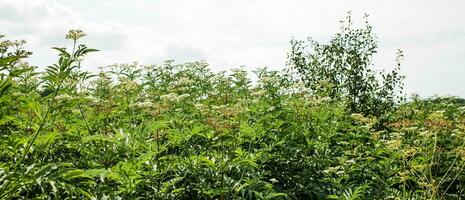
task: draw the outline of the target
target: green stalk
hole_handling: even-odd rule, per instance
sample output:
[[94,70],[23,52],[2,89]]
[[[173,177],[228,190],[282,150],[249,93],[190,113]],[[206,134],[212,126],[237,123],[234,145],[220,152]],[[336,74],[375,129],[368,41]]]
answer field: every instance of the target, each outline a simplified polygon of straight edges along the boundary
[[47,110],[41,122],[39,127],[34,134],[33,138],[26,148],[25,152],[19,161],[19,162],[16,163],[13,169],[14,170],[21,164],[29,152],[33,144],[37,138],[40,132],[43,128],[45,124],[47,118],[50,113],[51,109],[51,103],[54,102],[57,95],[64,81],[64,78],[62,78],[56,90],[55,91],[53,96],[51,100],[49,101]]
[[[39,127],[35,133],[32,140],[31,141],[28,145],[25,152],[20,160],[16,164],[14,168],[13,167],[14,171],[18,165],[19,166],[25,158],[29,152],[31,150],[30,149],[37,138],[40,132],[45,124],[47,118],[51,110],[51,103],[55,101],[56,96],[57,96],[60,89],[66,77],[64,76],[63,76],[60,81],[57,87],[51,100],[49,101],[47,110],[45,115],[41,122],[40,126]],[[71,56],[71,62],[68,64],[70,65],[72,64],[75,58],[74,57],[74,53],[76,44],[76,40],[73,40],[73,48]]]
[[78,104],[78,108],[83,119],[83,121],[84,121],[89,134],[91,134],[91,130],[85,115],[80,104]]

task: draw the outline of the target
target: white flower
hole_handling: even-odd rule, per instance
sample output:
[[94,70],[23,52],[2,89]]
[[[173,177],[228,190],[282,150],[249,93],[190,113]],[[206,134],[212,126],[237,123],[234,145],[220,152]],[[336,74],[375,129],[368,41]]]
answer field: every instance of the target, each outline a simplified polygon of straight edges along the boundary
[[79,113],[80,115],[80,110],[76,109],[73,109],[71,112],[74,114],[78,115]]
[[86,36],[86,35],[82,30],[76,29],[71,29],[73,30],[69,30],[68,34],[65,37],[65,39],[70,39],[75,41],[82,37]]
[[60,100],[65,101],[63,100],[68,100],[72,99],[72,96],[71,96],[67,94],[62,94],[55,97],[56,100]]
[[253,96],[258,97],[264,96],[266,94],[266,90],[259,90],[257,91],[256,91],[250,94]]
[[179,96],[175,93],[171,93],[164,95],[160,96],[161,99],[165,101],[176,101],[178,97]]
[[18,92],[14,92],[13,91],[12,96],[17,97],[22,96],[22,93]]
[[175,93],[171,93],[164,95],[160,96],[161,99],[165,101],[180,101],[185,99],[191,96],[189,95],[191,94],[183,94],[179,95]]
[[196,103],[194,106],[195,108],[202,111],[206,110],[207,107],[205,107],[207,106],[201,103]]
[[274,178],[268,180],[273,183],[278,183],[279,181]]
[[354,164],[357,162],[353,159],[351,159],[344,162],[346,162],[346,163],[350,164]]
[[211,107],[213,108],[211,109],[217,110],[221,110],[226,108],[226,106],[224,105],[217,106],[215,105]]
[[191,96],[189,95],[191,94],[183,94],[178,96],[178,100],[183,100]]
[[187,77],[181,77],[178,82],[179,85],[190,85],[195,82]]
[[133,106],[140,108],[149,108],[153,107],[153,103],[149,101],[146,101],[142,102],[138,102]]
[[331,98],[329,97],[324,97],[320,99],[320,100],[324,102],[331,101]]
[[339,172],[339,171],[341,168],[341,166],[337,166],[333,167],[329,167],[325,170],[322,172],[327,174],[329,173],[334,172]]

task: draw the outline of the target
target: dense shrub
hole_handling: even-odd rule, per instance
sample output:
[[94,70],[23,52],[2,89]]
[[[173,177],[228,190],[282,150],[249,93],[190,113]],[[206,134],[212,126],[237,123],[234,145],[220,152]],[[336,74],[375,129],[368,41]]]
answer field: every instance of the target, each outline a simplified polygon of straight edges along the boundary
[[345,99],[348,103],[348,108],[351,112],[362,113],[369,115],[380,116],[391,110],[398,103],[403,99],[402,93],[404,77],[400,73],[400,62],[403,57],[403,53],[399,50],[397,54],[395,69],[388,73],[384,72],[377,73],[373,69],[372,57],[377,53],[377,43],[375,35],[373,34],[371,25],[366,20],[363,28],[354,28],[350,13],[344,22],[342,20],[341,31],[332,37],[328,44],[322,44],[310,38],[306,41],[292,39],[291,44],[291,49],[288,62],[292,68],[296,70],[303,81],[314,92],[325,92],[329,94],[331,98]]
[[[359,100],[347,103],[347,99],[338,95],[355,95],[355,93],[334,92],[334,86],[325,91],[315,91],[314,85],[284,71],[256,70],[255,75],[258,80],[253,84],[244,68],[218,73],[211,72],[205,62],[178,64],[168,61],[161,65],[118,64],[103,68],[95,75],[80,70],[80,61],[95,50],[79,44],[79,38],[85,36],[82,32],[73,30],[66,36],[74,43],[71,52],[64,48],[55,48],[59,54],[58,62],[41,72],[21,61],[27,53],[9,60],[15,53],[2,55],[0,67],[2,86],[0,95],[0,199],[269,199],[461,199],[464,194],[465,168],[465,105],[463,99],[452,97],[440,97],[422,100],[418,98],[386,109],[382,119],[375,117],[373,113],[355,113],[372,109],[365,104],[359,105],[365,94],[375,91],[364,90],[356,96]],[[11,45],[2,43],[2,52],[11,52]],[[368,65],[362,64],[358,70],[364,71]],[[15,48],[22,49],[19,43]]]

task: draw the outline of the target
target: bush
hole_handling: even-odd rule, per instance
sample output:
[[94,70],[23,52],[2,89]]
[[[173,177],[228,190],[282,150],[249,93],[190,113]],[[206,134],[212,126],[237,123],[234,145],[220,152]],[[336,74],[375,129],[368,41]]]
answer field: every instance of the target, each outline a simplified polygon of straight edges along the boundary
[[381,80],[377,77],[377,73],[372,70],[372,60],[373,56],[377,51],[377,43],[376,38],[372,31],[372,28],[366,20],[363,28],[354,28],[349,14],[345,21],[341,21],[341,31],[331,38],[328,44],[322,44],[310,38],[306,41],[291,39],[291,49],[288,62],[291,67],[297,71],[302,80],[310,90],[316,93],[323,92],[327,94],[334,99],[345,99],[348,103],[348,109],[353,113],[362,113],[368,115],[379,116],[391,110],[399,101],[403,99],[401,95],[403,87],[402,81],[404,77],[399,73],[400,67],[400,61],[404,55],[399,49],[396,60],[397,64],[395,69],[389,73],[383,72],[379,73]]

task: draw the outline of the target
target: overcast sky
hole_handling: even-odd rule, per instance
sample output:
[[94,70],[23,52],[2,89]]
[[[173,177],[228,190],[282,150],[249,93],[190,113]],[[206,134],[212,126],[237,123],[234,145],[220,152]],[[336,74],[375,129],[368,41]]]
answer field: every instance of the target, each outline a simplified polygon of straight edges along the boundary
[[375,65],[385,69],[392,69],[397,48],[406,52],[401,71],[407,76],[406,83],[407,93],[418,93],[424,97],[436,94],[465,96],[465,0],[434,1],[430,0],[323,0],[319,1],[303,0],[198,0],[194,1],[182,0],[53,0],[0,0],[0,34],[6,35],[8,39],[24,39],[28,41],[27,48],[35,53],[28,59],[32,65],[45,66],[52,64],[56,59],[56,54],[49,47],[70,45],[63,37],[69,29],[83,29],[88,35],[85,40],[86,44],[101,51],[89,56],[84,64],[85,69],[96,71],[99,66],[137,61],[143,64],[161,64],[164,60],[173,59],[179,63],[202,60],[208,61],[214,71],[225,70],[238,67],[243,65],[250,70],[266,66],[277,70],[284,67],[291,37],[303,39],[309,36],[319,41],[326,42],[339,28],[339,21],[345,17],[348,11],[352,11],[355,22],[362,22],[364,12],[370,15],[369,19],[379,39],[379,52],[375,58]]

